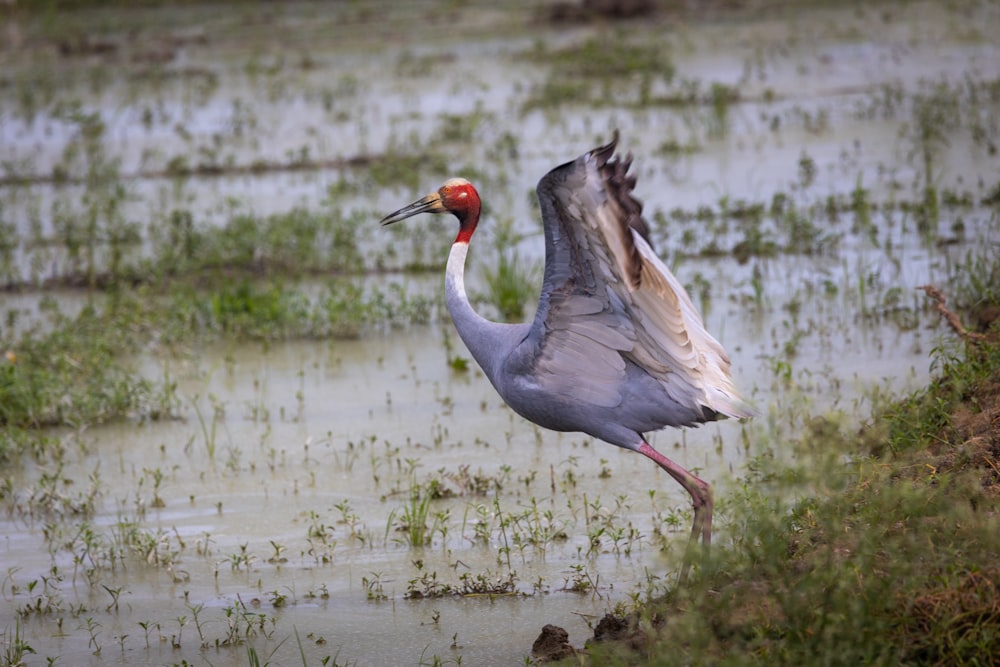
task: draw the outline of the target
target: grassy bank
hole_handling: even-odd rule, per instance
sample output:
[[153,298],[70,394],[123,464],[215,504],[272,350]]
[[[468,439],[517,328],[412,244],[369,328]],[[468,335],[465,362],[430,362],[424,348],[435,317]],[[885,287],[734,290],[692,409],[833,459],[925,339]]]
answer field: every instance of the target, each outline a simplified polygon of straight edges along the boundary
[[[992,665],[1000,654],[1000,381],[1000,343],[996,321],[987,341],[976,345],[950,341],[933,351],[938,378],[921,392],[878,406],[862,431],[842,428],[835,420],[818,416],[795,444],[796,460],[791,466],[760,459],[741,481],[741,488],[725,500],[729,534],[705,561],[689,586],[643,604],[635,615],[603,619],[588,647],[587,664],[948,665]],[[978,313],[995,311],[996,301],[991,295],[978,299]]]

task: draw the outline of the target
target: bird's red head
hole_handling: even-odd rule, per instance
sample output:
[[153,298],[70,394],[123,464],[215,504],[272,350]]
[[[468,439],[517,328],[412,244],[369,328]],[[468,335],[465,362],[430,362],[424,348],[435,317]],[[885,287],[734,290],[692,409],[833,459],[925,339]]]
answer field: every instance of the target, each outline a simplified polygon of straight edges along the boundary
[[468,243],[478,223],[481,210],[481,200],[475,187],[468,181],[462,178],[454,178],[449,180],[439,188],[438,195],[444,208],[456,216],[460,223],[460,229],[455,241]]
[[438,190],[407,206],[383,218],[380,224],[387,225],[423,212],[442,213],[452,213],[459,220],[460,228],[455,242],[469,243],[479,221],[481,209],[481,200],[475,187],[464,178],[452,178],[445,182]]

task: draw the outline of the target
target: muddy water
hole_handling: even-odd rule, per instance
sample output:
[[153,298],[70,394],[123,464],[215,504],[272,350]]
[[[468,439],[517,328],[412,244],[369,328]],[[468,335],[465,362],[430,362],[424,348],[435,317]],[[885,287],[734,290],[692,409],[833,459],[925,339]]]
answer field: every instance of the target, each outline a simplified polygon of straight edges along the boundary
[[[226,611],[238,600],[273,623],[273,641],[254,643],[269,650],[297,628],[308,656],[339,655],[364,664],[410,664],[426,647],[428,655],[459,656],[476,664],[510,664],[526,652],[541,624],[557,620],[576,637],[584,637],[591,622],[631,593],[645,590],[648,575],[667,576],[675,566],[652,540],[652,510],[685,506],[683,493],[644,459],[574,435],[541,434],[509,413],[479,374],[457,374],[448,367],[442,342],[447,325],[355,342],[278,344],[265,351],[255,347],[208,350],[166,370],[179,381],[179,394],[191,403],[186,422],[99,428],[68,437],[69,450],[63,474],[77,483],[64,491],[70,496],[97,473],[105,491],[91,529],[108,537],[132,523],[156,538],[144,560],[132,557],[116,565],[112,588],[122,587],[117,610],[100,613],[112,600],[102,589],[89,588],[82,566],[75,568],[70,551],[51,556],[66,576],[64,598],[86,605],[101,622],[102,655],[91,659],[85,631],[42,640],[45,650],[74,662],[126,662],[136,654],[160,663],[207,658],[214,664],[243,664],[243,652],[214,648],[229,629]],[[512,514],[536,505],[566,531],[565,539],[513,551],[509,565],[518,575],[517,595],[408,600],[409,582],[427,572],[457,587],[463,574],[501,578],[509,573],[502,533],[496,531],[489,544],[473,541],[478,507],[493,515]],[[411,483],[435,477],[460,492],[442,473],[457,473],[466,464],[474,474],[505,480],[500,490],[433,501],[432,512],[450,511],[447,535],[435,535],[430,547],[412,548],[391,525],[390,514],[404,508]],[[700,468],[707,478],[724,482],[750,455],[739,444],[739,425],[721,424],[680,435],[674,432],[659,433],[653,442],[686,465]],[[39,558],[41,526],[8,521],[3,555],[19,582],[46,575],[52,564]],[[923,354],[885,354],[873,346],[861,346],[857,366],[847,362],[823,380],[844,385],[840,400],[851,400],[853,375],[896,374],[908,364],[920,367]],[[634,526],[641,536],[616,544],[606,533],[591,550],[590,536],[599,514],[613,527]],[[751,370],[761,365],[747,353],[767,345],[751,340],[735,354],[738,367]],[[894,389],[921,381],[926,374],[916,369],[894,379]],[[28,618],[23,628],[37,638],[47,633],[45,619]],[[582,572],[593,581],[594,589],[583,593],[566,591]],[[147,651],[138,623],[159,624]],[[191,615],[195,605],[201,605],[202,641]],[[338,506],[346,502],[354,518],[348,527]],[[685,529],[682,521],[671,541],[682,545]],[[225,413],[214,418],[207,396]],[[901,343],[911,349],[920,336],[908,336]],[[124,655],[114,638],[127,634]],[[31,479],[14,478],[19,487],[31,488]],[[153,471],[162,473],[162,482],[153,490]],[[365,579],[380,586],[375,600]],[[52,471],[25,470],[26,477]]]
[[[546,434],[539,444],[531,427],[511,416],[479,374],[457,374],[446,365],[441,328],[383,336],[367,342],[276,345],[266,352],[253,348],[205,351],[187,366],[171,368],[181,395],[195,403],[211,393],[227,413],[216,422],[213,456],[196,414],[185,423],[108,427],[73,437],[63,474],[80,484],[97,470],[107,493],[92,526],[97,533],[112,531],[123,522],[136,523],[159,537],[163,563],[128,562],[114,579],[123,589],[118,610],[102,621],[102,637],[136,633],[136,622],[159,622],[163,640],[154,632],[153,660],[198,659],[197,629],[179,627],[177,617],[191,617],[190,605],[203,604],[206,642],[225,637],[225,610],[237,598],[277,621],[277,638],[284,638],[283,627],[297,627],[310,656],[340,655],[367,664],[405,664],[421,654],[460,655],[475,662],[523,655],[527,647],[510,639],[531,637],[545,617],[557,617],[578,636],[586,634],[586,623],[643,580],[643,567],[667,568],[654,547],[639,541],[631,558],[602,552],[581,558],[588,549],[585,513],[603,512],[614,496],[627,496],[618,479],[669,494],[664,507],[683,502],[656,473],[633,458],[583,444],[581,437]],[[494,515],[493,498],[500,498],[500,512],[520,513],[534,499],[541,511],[551,510],[569,534],[566,540],[512,554],[510,564],[519,577],[518,594],[405,601],[409,580],[422,575],[412,562],[419,560],[442,581],[457,585],[463,573],[503,577],[509,572],[506,558],[498,559],[499,535],[489,544],[472,544],[476,506]],[[433,503],[433,512],[450,511],[449,532],[424,548],[410,548],[389,525],[390,514],[405,505],[411,481],[456,471],[468,464],[474,474],[499,477],[501,465],[512,466],[500,493],[473,494]],[[35,567],[40,543],[32,528],[12,521],[6,527],[5,561],[19,567],[14,580],[27,580],[47,573],[50,564]],[[86,659],[85,635],[70,633],[49,649],[75,661]],[[564,591],[577,565],[590,569],[597,589],[585,594]],[[552,492],[550,477],[570,469],[569,458],[578,457],[576,486]],[[637,515],[622,510],[621,520],[648,523],[649,497],[631,497]],[[363,579],[377,577],[388,600],[371,600]],[[335,505],[348,502],[358,537],[352,538]],[[244,656],[211,650],[212,663],[242,663]],[[596,454],[609,459],[610,477],[599,479]],[[74,572],[70,553],[53,556],[64,572]],[[81,602],[99,609],[110,602],[90,593]],[[153,470],[164,473],[156,493],[151,488]],[[531,485],[516,481],[534,471],[542,472]],[[101,661],[117,661],[119,651],[104,650]],[[324,645],[304,640],[308,632],[327,639]],[[268,562],[276,554],[271,544],[282,544],[281,562]],[[285,606],[273,608],[276,593],[289,597]],[[319,525],[330,539],[309,539]],[[179,648],[162,649],[180,631]],[[43,631],[44,624],[25,623],[27,630]],[[81,573],[74,588],[88,588]],[[232,564],[244,553],[251,561]]]
[[[149,377],[175,380],[182,420],[100,426],[57,434],[65,448],[61,469],[24,463],[9,474],[11,509],[61,474],[55,493],[70,505],[95,490],[93,517],[3,515],[0,557],[6,568],[0,626],[13,629],[18,608],[50,605],[21,619],[21,631],[38,653],[66,664],[180,663],[247,664],[246,641],[274,664],[315,663],[330,655],[340,664],[520,664],[542,625],[556,622],[578,646],[601,614],[671,580],[689,520],[684,492],[644,459],[575,434],[542,433],[507,410],[478,370],[452,370],[449,354],[468,357],[449,322],[367,333],[362,339],[217,346],[136,360]],[[444,143],[445,161],[455,175],[475,171],[493,220],[508,217],[528,236],[517,248],[528,261],[544,257],[529,193],[542,173],[620,128],[649,216],[743,199],[768,203],[778,191],[803,207],[865,187],[875,201],[914,198],[924,183],[907,112],[878,106],[884,86],[927,93],[932,82],[1000,77],[1000,58],[989,40],[996,10],[948,13],[927,3],[879,14],[820,10],[760,19],[627,27],[638,42],[663,41],[684,78],[738,86],[746,102],[729,106],[719,129],[709,107],[567,105],[521,113],[522,104],[546,78],[546,68],[523,56],[540,40],[549,49],[580,43],[601,29],[585,25],[559,29],[505,22],[486,38],[441,37],[390,12],[383,23],[315,14],[311,5],[290,9],[274,29],[310,34],[312,66],[265,72],[285,52],[252,23],[236,29],[223,16],[197,15],[214,37],[181,49],[172,67],[208,69],[218,77],[211,87],[198,75],[176,76],[158,88],[114,78],[107,87],[68,87],[65,96],[101,113],[107,128],[103,149],[130,178],[124,214],[150,225],[172,207],[190,208],[202,224],[220,224],[235,207],[263,215],[326,205],[371,222],[358,236],[369,257],[386,241],[374,220],[437,185],[440,175],[426,175],[420,187],[376,187],[363,170],[341,168],[175,180],[156,176],[174,156],[246,166],[256,160],[285,161],[305,145],[316,160],[430,149],[453,114],[475,120],[471,139]],[[762,414],[757,421],[654,434],[655,446],[716,484],[720,505],[748,459],[785,455],[805,415],[835,410],[848,425],[865,418],[873,385],[896,391],[917,387],[929,377],[927,353],[942,333],[913,288],[927,282],[948,283],[969,250],[998,241],[995,212],[973,206],[943,210],[932,233],[917,233],[912,217],[898,210],[874,212],[875,240],[846,214],[839,222],[816,221],[839,240],[831,251],[738,261],[699,252],[713,241],[728,249],[745,237],[740,226],[666,220],[657,240],[732,356],[735,375]],[[28,121],[7,100],[2,123],[4,148],[39,174],[51,173],[79,133],[51,108]],[[931,178],[939,188],[971,189],[978,200],[996,180],[997,158],[960,127],[938,148]],[[85,186],[43,183],[17,188],[3,214],[25,235],[35,221],[52,234],[51,207],[80,201]],[[414,547],[402,527],[412,491],[437,486],[442,497],[429,501],[429,544]],[[515,586],[499,593],[413,598],[433,581],[453,587],[509,579]],[[474,248],[470,289],[479,289],[495,232],[485,223]],[[385,31],[404,43],[373,49],[351,26]],[[812,184],[800,186],[799,160],[806,153],[818,167]],[[390,232],[395,240],[425,234],[426,220]],[[259,56],[230,34],[240,29],[260,40]],[[659,145],[670,138],[696,151],[665,156]],[[40,318],[30,296],[3,303]],[[355,187],[330,203],[327,187],[343,180]],[[439,279],[407,281],[425,295],[441,288]],[[486,19],[470,9],[459,18],[471,27]],[[53,250],[44,270],[56,271],[62,257]],[[443,265],[448,239],[433,247]]]
[[[588,633],[586,624],[674,569],[687,524],[682,518],[671,534],[672,558],[665,558],[653,536],[653,508],[663,513],[687,505],[682,492],[644,459],[573,434],[540,433],[509,412],[479,373],[457,373],[448,367],[442,339],[450,324],[352,342],[292,343],[201,351],[186,363],[166,367],[189,405],[186,422],[104,427],[66,436],[69,444],[63,474],[77,483],[63,491],[74,495],[97,472],[104,490],[91,529],[112,542],[123,524],[134,525],[154,538],[144,559],[132,555],[101,579],[122,588],[116,611],[104,589],[93,589],[71,559],[81,546],[43,558],[42,525],[5,520],[4,561],[16,569],[12,581],[25,582],[47,574],[54,562],[65,575],[63,598],[86,606],[101,624],[102,655],[96,659],[77,618],[63,637],[51,637],[48,618],[29,617],[22,624],[38,646],[73,663],[118,663],[139,657],[161,663],[207,659],[214,664],[244,664],[243,650],[215,648],[229,630],[227,611],[238,601],[265,618],[272,641],[253,641],[264,652],[285,639],[278,662],[294,659],[291,635],[297,629],[311,665],[326,654],[367,664],[415,664],[420,654],[462,657],[473,664],[510,664],[525,654],[540,626],[555,620],[581,641]],[[895,334],[876,327],[846,346],[832,346],[799,362],[815,372],[814,402],[852,401],[866,383],[885,377],[893,389],[915,386],[927,377],[921,334]],[[653,443],[686,465],[723,486],[750,456],[778,443],[760,443],[747,452],[740,444],[740,425],[722,424],[685,433],[657,433]],[[428,547],[412,548],[395,528],[412,484],[435,478],[461,495],[431,503],[431,513],[449,512],[446,535],[436,534]],[[494,521],[498,511],[517,516],[532,507],[550,513],[567,537],[503,555],[504,535],[494,527],[489,544],[474,538],[478,510]],[[407,600],[411,581],[428,572],[457,587],[463,574],[503,578],[513,569],[520,594]],[[767,339],[748,337],[733,354],[746,386],[768,384]],[[500,489],[477,494],[448,479],[467,464],[472,473],[503,481]],[[591,547],[590,537],[603,520],[611,528],[635,528],[640,536],[616,543],[607,532]],[[767,419],[780,419],[784,398],[758,392]],[[14,485],[31,489],[33,476],[52,472],[28,468]],[[139,623],[157,624],[148,650]],[[568,592],[582,575],[595,587],[585,592]],[[201,605],[202,640],[194,626],[191,606]],[[16,605],[31,598],[25,593],[7,598]],[[343,503],[354,518],[344,524]],[[115,638],[126,635],[124,655]],[[154,493],[153,473],[163,473]],[[209,395],[221,411],[216,419]]]

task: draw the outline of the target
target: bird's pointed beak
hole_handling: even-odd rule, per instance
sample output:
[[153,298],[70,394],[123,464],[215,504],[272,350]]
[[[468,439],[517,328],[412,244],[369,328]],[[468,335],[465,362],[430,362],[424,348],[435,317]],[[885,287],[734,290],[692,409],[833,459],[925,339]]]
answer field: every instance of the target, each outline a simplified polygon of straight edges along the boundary
[[397,222],[418,214],[427,212],[436,213],[442,213],[446,211],[440,196],[436,191],[384,217],[379,223],[384,226]]

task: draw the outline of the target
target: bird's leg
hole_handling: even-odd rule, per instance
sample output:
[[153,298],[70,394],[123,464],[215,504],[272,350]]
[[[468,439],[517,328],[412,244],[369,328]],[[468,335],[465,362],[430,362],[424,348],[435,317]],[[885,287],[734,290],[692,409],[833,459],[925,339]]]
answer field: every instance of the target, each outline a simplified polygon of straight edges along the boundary
[[692,530],[681,571],[679,580],[682,582],[686,580],[692,557],[693,547],[700,539],[706,550],[710,546],[713,508],[713,501],[711,489],[707,483],[673,461],[660,453],[644,440],[638,451],[655,462],[680,484],[691,495],[694,512]]

